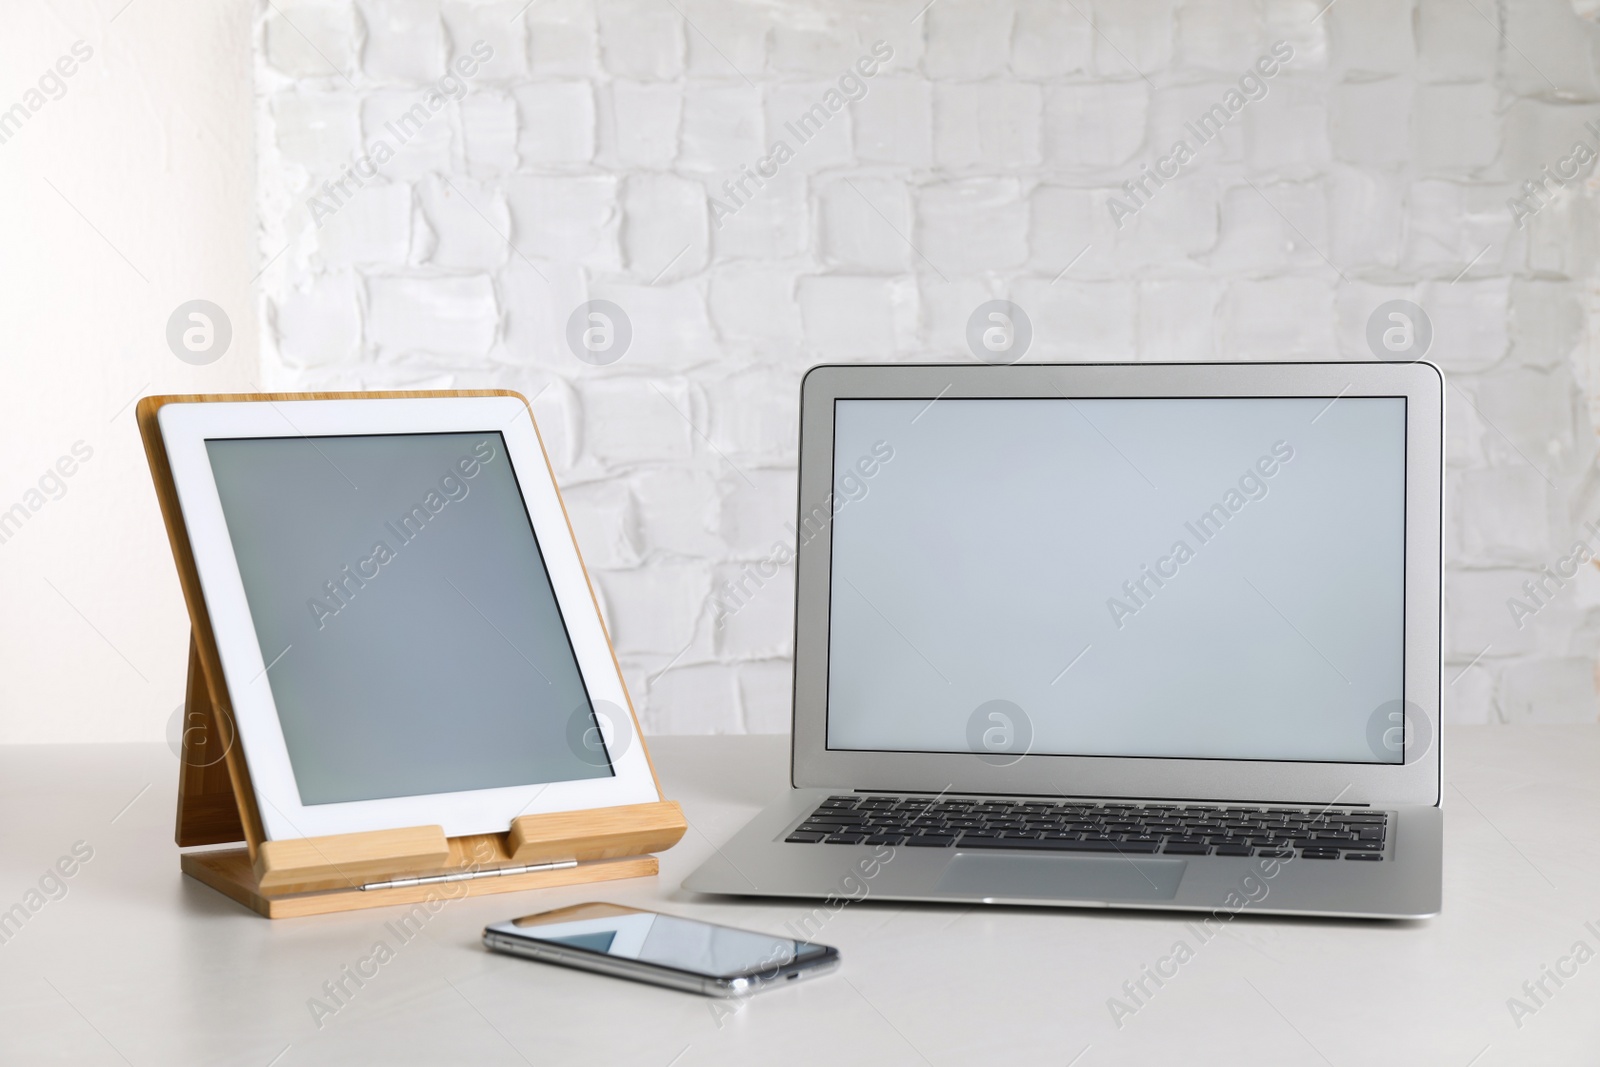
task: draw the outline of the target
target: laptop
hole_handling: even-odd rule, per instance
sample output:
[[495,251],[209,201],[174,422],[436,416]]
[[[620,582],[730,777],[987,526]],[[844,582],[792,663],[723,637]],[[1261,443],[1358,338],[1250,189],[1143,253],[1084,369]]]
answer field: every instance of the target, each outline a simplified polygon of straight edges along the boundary
[[1438,913],[1441,894],[1441,654],[1442,374],[1429,363],[818,366],[802,383],[791,787],[683,882],[690,891],[719,894],[1420,919]]

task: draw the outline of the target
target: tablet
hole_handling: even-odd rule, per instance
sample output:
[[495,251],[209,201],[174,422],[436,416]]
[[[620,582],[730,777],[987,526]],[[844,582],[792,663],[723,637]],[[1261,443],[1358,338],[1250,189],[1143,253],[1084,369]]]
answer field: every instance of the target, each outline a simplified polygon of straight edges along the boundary
[[505,832],[516,816],[655,802],[661,799],[642,744],[612,743],[636,732],[625,688],[527,402],[513,395],[165,404],[158,422],[266,837],[273,840],[438,824],[448,836]]

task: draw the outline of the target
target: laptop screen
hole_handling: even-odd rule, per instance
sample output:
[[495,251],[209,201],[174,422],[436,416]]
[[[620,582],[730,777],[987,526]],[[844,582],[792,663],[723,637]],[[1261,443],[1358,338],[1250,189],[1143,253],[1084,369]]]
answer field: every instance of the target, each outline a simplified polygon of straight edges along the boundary
[[1400,397],[1000,399],[994,398],[836,400],[826,741],[830,749],[1381,763],[1401,762],[1399,747],[1374,742],[1373,725],[1403,697],[1406,398]]

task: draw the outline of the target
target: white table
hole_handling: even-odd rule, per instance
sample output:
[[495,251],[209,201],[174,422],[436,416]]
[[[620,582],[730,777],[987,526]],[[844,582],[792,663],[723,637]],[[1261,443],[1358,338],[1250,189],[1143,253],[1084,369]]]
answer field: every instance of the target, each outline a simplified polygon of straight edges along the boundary
[[[1583,942],[1600,954],[1599,726],[1450,729],[1447,733],[1445,912],[1435,921],[1402,924],[1241,916],[1203,945],[1180,914],[853,904],[830,917],[817,938],[840,947],[845,963],[836,975],[749,999],[728,1016],[723,1002],[485,953],[478,938],[486,922],[590,899],[607,899],[777,932],[813,905],[697,899],[677,888],[683,877],[786,782],[786,740],[774,737],[658,738],[651,745],[668,794],[683,802],[692,830],[663,859],[660,879],[455,900],[405,943],[388,927],[395,910],[268,922],[180,875],[172,834],[177,759],[161,744],[0,748],[0,810],[5,821],[0,911],[16,904],[80,840],[94,855],[0,947],[0,1063],[177,1065],[440,1064],[625,1064],[629,1067],[696,1067],[703,1064],[1074,1064],[1449,1065],[1594,1064],[1600,1061],[1600,956],[1577,966],[1538,1006],[1522,989]],[[1118,1029],[1107,1002],[1184,939],[1195,954]],[[394,956],[339,1006],[322,989],[385,940]],[[317,1024],[307,1003],[316,996],[339,1009]],[[1514,996],[1538,1010],[1516,1024],[1506,1002]]]

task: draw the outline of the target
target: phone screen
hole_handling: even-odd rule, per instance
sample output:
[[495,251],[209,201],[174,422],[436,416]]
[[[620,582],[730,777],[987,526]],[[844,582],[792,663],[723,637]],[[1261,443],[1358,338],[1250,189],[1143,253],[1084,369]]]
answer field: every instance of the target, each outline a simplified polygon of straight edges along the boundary
[[534,915],[490,927],[491,932],[520,939],[558,945],[621,959],[627,959],[713,978],[730,978],[768,971],[830,954],[827,946],[609,904],[587,904]]

